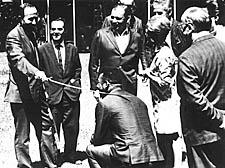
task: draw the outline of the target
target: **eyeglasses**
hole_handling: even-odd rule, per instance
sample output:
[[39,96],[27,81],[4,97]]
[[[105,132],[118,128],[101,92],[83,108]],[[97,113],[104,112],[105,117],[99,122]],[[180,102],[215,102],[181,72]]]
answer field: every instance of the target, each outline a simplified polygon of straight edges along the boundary
[[35,16],[33,17],[28,18],[29,21],[33,22],[34,21],[38,22],[39,19],[40,18]]
[[153,12],[153,15],[161,15],[165,12],[159,11],[155,12]]
[[121,17],[111,16],[112,21],[113,19],[120,20],[124,19],[124,17]]
[[62,31],[64,29],[62,28],[51,28],[52,31],[59,30],[57,31]]

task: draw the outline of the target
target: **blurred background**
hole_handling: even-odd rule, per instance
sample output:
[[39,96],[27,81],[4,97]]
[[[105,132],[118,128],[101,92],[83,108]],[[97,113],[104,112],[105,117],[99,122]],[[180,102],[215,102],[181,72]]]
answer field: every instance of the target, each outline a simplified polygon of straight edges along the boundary
[[[38,8],[40,17],[39,28],[39,38],[40,44],[49,40],[49,22],[54,18],[58,16],[64,17],[66,20],[66,28],[67,32],[66,39],[70,41],[73,41],[75,45],[77,45],[79,52],[89,52],[92,37],[96,30],[100,28],[103,21],[105,17],[109,15],[112,8],[117,1],[118,0],[0,0],[0,51],[4,51],[4,45],[5,38],[7,34],[19,21],[21,16],[19,14],[19,6],[24,3],[28,2],[34,4]],[[143,24],[145,24],[152,14],[152,5],[154,1],[169,1],[173,9],[173,17],[178,20],[185,9],[190,6],[194,6],[205,7],[207,0],[135,0],[136,8],[135,15],[143,20]],[[217,0],[219,7],[220,12],[219,15],[219,24],[225,25],[225,5],[224,0]]]

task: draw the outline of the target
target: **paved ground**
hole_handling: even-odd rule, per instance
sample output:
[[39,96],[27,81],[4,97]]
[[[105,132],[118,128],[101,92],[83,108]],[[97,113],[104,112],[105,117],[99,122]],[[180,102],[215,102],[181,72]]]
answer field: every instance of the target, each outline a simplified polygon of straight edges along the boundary
[[[5,55],[2,53],[0,53],[0,114],[0,168],[12,168],[16,167],[16,160],[14,152],[13,142],[14,134],[14,129],[13,120],[10,109],[8,104],[3,102],[3,100],[6,84],[8,78],[7,74],[8,68]],[[80,57],[83,70],[82,71],[82,82],[83,92],[80,97],[81,103],[80,129],[77,148],[80,154],[84,152],[86,147],[89,143],[90,138],[92,133],[94,129],[94,110],[96,103],[93,97],[91,92],[89,92],[89,79],[87,70],[87,66],[89,58],[89,54],[80,54]],[[40,168],[40,160],[37,141],[34,134],[33,127],[31,127],[31,133],[30,154],[35,168]],[[181,162],[182,143],[179,139],[174,145],[176,156],[175,168],[187,168],[186,162]],[[62,167],[71,168],[69,167],[78,168],[89,168],[88,163],[86,158],[81,158],[81,162],[78,164],[69,165],[65,165]],[[145,86],[140,88],[139,96],[146,101],[150,102],[149,99],[149,90]],[[63,139],[61,135],[61,141],[62,139],[61,145],[63,148]],[[152,109],[151,104],[149,104],[149,109]]]
[[[14,129],[13,118],[10,111],[9,104],[4,102],[3,101],[4,94],[8,77],[7,73],[8,71],[8,66],[7,66],[5,54],[0,53],[0,136],[0,168],[12,168],[16,167],[17,162],[15,157],[13,144],[14,134]],[[88,144],[92,133],[94,129],[94,110],[96,102],[92,95],[92,93],[88,91],[89,89],[89,82],[88,75],[86,70],[89,57],[89,54],[83,54],[79,57],[81,57],[81,62],[83,67],[82,76],[83,77],[82,82],[82,86],[84,90],[80,97],[81,103],[80,127],[80,131],[78,141],[77,150],[82,154]],[[38,148],[38,144],[34,132],[32,124],[31,127],[30,153],[33,163],[34,161],[35,168],[39,168],[40,163],[39,162],[40,160]],[[88,163],[86,158],[80,165],[69,165],[75,168],[77,167],[84,168],[89,168]],[[61,141],[62,139],[61,146],[63,151],[63,138],[61,135]],[[69,166],[66,167],[69,168]]]

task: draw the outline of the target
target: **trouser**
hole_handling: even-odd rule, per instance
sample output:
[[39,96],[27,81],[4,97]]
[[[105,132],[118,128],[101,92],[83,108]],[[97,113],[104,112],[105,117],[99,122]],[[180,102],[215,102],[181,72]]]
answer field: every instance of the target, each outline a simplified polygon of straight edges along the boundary
[[80,108],[80,100],[73,102],[64,94],[60,103],[56,105],[50,105],[50,108],[52,112],[56,125],[58,133],[59,135],[60,133],[60,127],[62,123],[62,127],[64,135],[65,142],[63,158],[64,158],[64,162],[69,162],[74,163],[76,160],[76,152],[77,140],[79,132],[79,128]]
[[135,77],[127,76],[127,75],[124,70],[120,69],[122,71],[120,71],[122,75],[122,88],[126,91],[136,96],[137,96],[137,77]]
[[123,82],[122,86],[124,90],[136,96],[137,96],[137,79],[133,79],[131,82],[133,83],[131,83],[128,81]]
[[131,165],[127,163],[123,163],[116,159],[113,159],[111,152],[111,144],[106,144],[104,145],[99,146],[89,145],[87,146],[86,151],[88,158],[88,160],[90,168],[148,168],[149,164],[147,163],[132,165]]
[[44,163],[44,166],[48,168],[56,168],[59,163],[59,152],[60,152],[56,145],[57,141],[54,136],[55,130],[54,121],[53,121],[50,113],[51,113],[50,109],[48,109],[48,106],[46,102],[43,103],[45,103],[42,108],[42,140],[41,138],[42,159]]
[[[53,150],[52,151],[52,155],[49,155],[48,150],[44,150],[46,149],[50,149],[54,148],[53,145],[53,139],[49,138],[45,138],[45,133],[48,137],[52,137],[52,136],[51,132],[46,134],[46,132],[42,131],[43,122],[42,121],[44,115],[42,114],[46,113],[45,110],[41,109],[40,105],[35,103],[32,101],[25,103],[11,103],[11,108],[14,119],[15,129],[15,144],[14,142],[15,148],[15,152],[18,163],[18,168],[32,168],[32,164],[31,159],[29,153],[30,131],[30,123],[32,123],[35,129],[35,131],[39,144],[39,148],[41,156],[40,155],[41,159],[46,166],[50,168],[56,168],[55,161],[52,159],[55,154]],[[49,145],[44,145],[44,144],[48,144]]]
[[174,166],[174,158],[173,141],[175,140],[179,137],[178,133],[166,134],[161,134],[157,133],[156,136],[157,134],[157,141],[160,149],[163,155],[164,159],[164,161],[158,163],[158,166],[161,168],[173,168]]
[[135,71],[137,70],[133,69],[132,70],[129,68],[125,70],[120,66],[121,67],[114,68],[116,69],[112,68],[113,69],[109,68],[104,68],[103,67],[102,72],[108,73],[106,72],[116,72],[117,77],[113,76],[112,78],[116,78],[118,80],[122,82],[122,88],[126,91],[136,96],[137,94],[137,81],[138,83],[136,73],[132,75],[128,75],[127,72],[128,71]]
[[41,119],[40,106],[32,102],[30,102],[25,104],[19,103],[10,103],[11,108],[14,119],[15,131],[15,137],[14,142],[16,158],[18,162],[18,168],[31,168],[32,166],[31,158],[30,157],[29,152],[30,132],[30,123],[32,123],[35,129],[35,132],[39,143],[40,145],[41,137]]
[[191,145],[187,144],[187,150],[188,162],[189,168],[225,168],[225,145],[224,140],[219,140],[219,141],[202,145],[196,146],[189,146]]

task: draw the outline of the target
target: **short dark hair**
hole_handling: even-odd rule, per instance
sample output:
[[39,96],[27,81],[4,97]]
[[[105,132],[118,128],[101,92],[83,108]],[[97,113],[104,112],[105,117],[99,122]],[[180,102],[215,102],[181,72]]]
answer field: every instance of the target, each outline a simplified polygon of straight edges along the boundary
[[112,84],[122,84],[123,77],[120,70],[116,69],[110,71],[106,71],[101,73],[100,74],[98,78],[99,81],[100,79],[103,83],[107,81],[108,82]]
[[65,23],[65,18],[61,17],[55,17],[57,18],[53,18],[51,21],[51,22],[56,21],[61,21]]
[[62,17],[55,17],[57,18],[53,18],[50,23],[52,23],[54,21],[62,21],[64,24],[64,29],[66,32],[65,27],[65,19]]
[[130,3],[129,5],[122,2],[120,1],[122,0],[118,0],[117,4],[122,5],[128,6],[126,7],[129,9],[127,9],[131,15],[132,14],[133,14],[136,9],[136,5],[134,0],[133,0],[131,5]]

